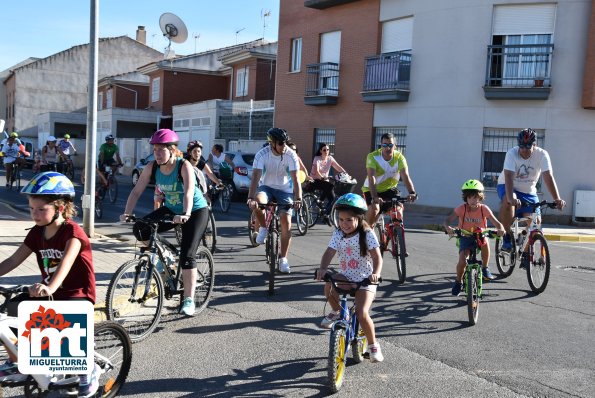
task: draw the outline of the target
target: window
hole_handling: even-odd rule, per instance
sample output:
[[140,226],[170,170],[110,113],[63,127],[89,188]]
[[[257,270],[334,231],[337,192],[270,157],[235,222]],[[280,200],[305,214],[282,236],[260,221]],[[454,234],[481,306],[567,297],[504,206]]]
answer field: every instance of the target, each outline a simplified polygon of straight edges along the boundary
[[237,71],[236,90],[236,97],[246,96],[248,93],[248,86],[249,72],[248,67],[243,67],[245,68],[240,69]]
[[313,153],[315,154],[318,150],[320,143],[324,143],[328,145],[330,150],[329,155],[335,155],[335,145],[336,129],[328,129],[316,128],[315,131],[315,135]]
[[112,89],[108,89],[106,92],[106,109],[108,109],[112,108],[112,93],[113,93]]
[[302,38],[295,38],[291,40],[291,63],[290,72],[299,72],[301,69],[301,62],[302,42]]
[[151,98],[151,102],[155,102],[159,101],[160,87],[160,77],[155,77],[152,81]]
[[320,63],[322,64],[319,76],[319,83],[320,95],[337,95],[339,87],[339,79],[338,68],[333,66],[333,64],[340,65],[341,31],[336,31],[332,32],[324,33],[320,35]]
[[[497,179],[502,170],[506,153],[509,149],[517,145],[517,140],[518,132],[523,128],[513,129],[489,128],[484,128],[483,135],[481,170],[481,180],[485,188],[495,188],[497,185]],[[544,130],[535,130],[537,135],[537,143],[540,147],[544,147],[545,135]],[[541,192],[541,178],[537,185],[537,190]]]
[[98,94],[97,105],[97,110],[100,111],[103,109],[103,92],[99,92]]
[[385,22],[382,25],[382,35],[381,46],[382,46],[381,53],[390,53],[399,51],[412,50],[413,21],[413,17],[399,19]]
[[388,133],[392,133],[394,137],[394,141],[398,150],[404,155],[406,147],[405,143],[406,133],[406,127],[376,127],[375,129],[373,146],[372,150],[376,150],[380,148],[382,135]]

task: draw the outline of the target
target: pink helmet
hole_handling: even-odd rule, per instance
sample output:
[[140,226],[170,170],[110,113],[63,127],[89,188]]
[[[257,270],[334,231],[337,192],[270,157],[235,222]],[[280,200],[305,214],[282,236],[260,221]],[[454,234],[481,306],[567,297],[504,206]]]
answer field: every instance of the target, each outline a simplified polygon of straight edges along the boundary
[[166,145],[171,144],[177,144],[179,141],[179,136],[173,130],[167,129],[160,129],[155,132],[151,138],[150,143],[151,145],[160,144]]

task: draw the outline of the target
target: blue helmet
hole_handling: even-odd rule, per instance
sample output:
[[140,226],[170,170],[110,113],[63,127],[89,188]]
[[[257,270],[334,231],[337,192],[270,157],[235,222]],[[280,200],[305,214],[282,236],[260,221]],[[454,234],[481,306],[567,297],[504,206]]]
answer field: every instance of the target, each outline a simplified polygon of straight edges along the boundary
[[75,193],[73,184],[67,177],[62,174],[57,172],[50,171],[38,174],[33,177],[27,185],[22,188],[21,193],[35,195],[51,195],[67,197],[74,199]]
[[351,210],[359,214],[364,214],[368,209],[366,202],[363,197],[357,194],[353,193],[348,193],[338,198],[334,206],[336,210]]

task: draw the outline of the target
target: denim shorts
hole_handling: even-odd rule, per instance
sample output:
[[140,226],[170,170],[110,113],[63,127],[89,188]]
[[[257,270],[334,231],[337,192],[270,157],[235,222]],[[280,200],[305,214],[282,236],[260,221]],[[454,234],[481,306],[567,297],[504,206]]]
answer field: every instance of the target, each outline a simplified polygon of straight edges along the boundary
[[476,242],[476,237],[472,236],[463,236],[458,238],[459,253],[468,250],[470,251],[474,249],[474,248],[477,249]]
[[286,213],[291,216],[293,213],[292,208],[286,209],[281,205],[288,205],[293,204],[293,192],[289,193],[276,189],[263,185],[258,187],[256,194],[263,193],[266,195],[266,201],[268,202],[274,199],[279,206],[279,213]]
[[[540,198],[535,194],[531,194],[520,192],[514,189],[514,193],[516,194],[517,199],[521,200],[521,202],[532,203],[538,203]],[[526,206],[525,207],[521,207],[516,210],[515,215],[517,217],[522,217],[523,214],[529,213],[533,213],[533,208]],[[500,183],[497,187],[497,191],[498,195],[502,201],[505,196],[505,185]],[[535,212],[538,214],[541,214],[540,208],[537,208]]]

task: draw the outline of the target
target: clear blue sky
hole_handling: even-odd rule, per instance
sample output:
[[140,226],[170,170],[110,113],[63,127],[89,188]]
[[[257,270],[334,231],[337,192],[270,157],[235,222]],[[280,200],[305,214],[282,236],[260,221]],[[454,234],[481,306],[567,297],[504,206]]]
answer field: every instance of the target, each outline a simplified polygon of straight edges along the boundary
[[[99,8],[99,37],[113,37],[125,35],[135,39],[137,26],[144,26],[147,33],[147,44],[162,53],[168,42],[162,35],[159,25],[159,17],[166,12],[174,13],[184,21],[188,30],[188,40],[182,44],[171,43],[177,55],[186,55],[199,52],[231,45],[256,39],[263,36],[263,19],[267,21],[264,36],[268,41],[276,41],[278,32],[279,0],[176,0],[172,1],[140,0],[98,0]],[[7,69],[29,57],[43,58],[77,45],[89,43],[90,0],[57,0],[51,1],[29,0],[2,1],[1,11],[3,16],[2,35],[0,42],[0,71]],[[271,15],[266,18],[261,17],[268,9]],[[243,30],[236,35],[236,31]]]

